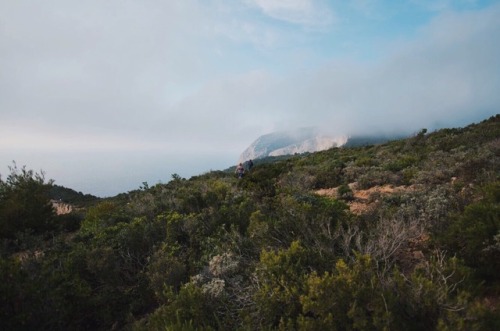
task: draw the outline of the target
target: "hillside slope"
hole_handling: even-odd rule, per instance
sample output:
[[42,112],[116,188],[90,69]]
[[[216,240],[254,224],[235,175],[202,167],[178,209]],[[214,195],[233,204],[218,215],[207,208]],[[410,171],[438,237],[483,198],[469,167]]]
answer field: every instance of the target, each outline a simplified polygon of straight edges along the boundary
[[88,209],[80,227],[71,233],[47,232],[47,241],[24,232],[15,239],[3,238],[1,277],[6,285],[0,287],[0,329],[36,329],[227,330],[495,330],[500,329],[500,114],[478,124],[428,133],[424,130],[412,138],[353,148],[333,148],[321,152],[269,159],[258,164],[239,181],[231,171],[214,171],[187,179],[176,176],[168,183],[141,189],[107,199]]

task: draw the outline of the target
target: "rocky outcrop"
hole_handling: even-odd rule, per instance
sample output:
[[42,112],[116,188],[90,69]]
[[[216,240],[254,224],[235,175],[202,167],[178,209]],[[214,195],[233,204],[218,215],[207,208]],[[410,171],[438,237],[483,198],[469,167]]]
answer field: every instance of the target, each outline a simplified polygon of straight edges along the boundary
[[330,136],[320,133],[316,128],[302,128],[297,130],[278,132],[261,136],[250,145],[240,156],[239,162],[243,162],[250,159],[256,159],[271,156],[291,155],[291,154],[322,151],[334,147],[339,147],[345,144],[348,140],[346,136]]
[[320,136],[309,139],[297,144],[293,144],[282,148],[277,149],[269,153],[269,156],[289,155],[299,153],[314,152],[329,149],[333,147],[338,147],[344,145],[348,139],[345,137],[339,137],[335,138],[324,136]]
[[55,210],[57,215],[62,215],[71,213],[73,211],[73,207],[69,204],[56,200],[51,200],[52,205]]

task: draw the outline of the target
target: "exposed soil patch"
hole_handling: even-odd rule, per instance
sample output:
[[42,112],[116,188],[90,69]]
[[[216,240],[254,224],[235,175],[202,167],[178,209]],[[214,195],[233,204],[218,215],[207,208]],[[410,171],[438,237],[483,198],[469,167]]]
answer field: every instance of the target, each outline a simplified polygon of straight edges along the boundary
[[[351,183],[349,186],[353,192],[353,200],[347,202],[352,213],[359,215],[367,213],[373,210],[380,197],[417,190],[416,186],[402,186],[386,185],[376,186],[363,190],[357,190],[357,183]],[[323,196],[327,196],[335,198],[338,198],[338,188],[329,188],[327,189],[321,189],[316,191],[315,193]]]

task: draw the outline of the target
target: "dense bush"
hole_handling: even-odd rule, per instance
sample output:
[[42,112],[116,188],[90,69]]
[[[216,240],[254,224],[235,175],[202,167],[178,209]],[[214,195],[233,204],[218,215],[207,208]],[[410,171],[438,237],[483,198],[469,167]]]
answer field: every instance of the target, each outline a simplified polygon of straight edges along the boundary
[[44,172],[36,173],[23,167],[19,169],[14,162],[13,166],[9,167],[10,173],[5,180],[0,179],[0,237],[7,238],[14,238],[16,233],[30,230],[36,233],[43,233],[55,229],[54,218],[55,214],[48,194],[51,182],[45,182]]
[[449,226],[445,229],[442,235],[444,243],[448,249],[464,259],[467,264],[475,269],[480,273],[482,277],[486,277],[491,280],[499,280],[500,270],[500,250],[498,250],[498,236],[500,233],[500,182],[496,182],[483,188],[483,199],[467,206],[462,214],[450,216]]

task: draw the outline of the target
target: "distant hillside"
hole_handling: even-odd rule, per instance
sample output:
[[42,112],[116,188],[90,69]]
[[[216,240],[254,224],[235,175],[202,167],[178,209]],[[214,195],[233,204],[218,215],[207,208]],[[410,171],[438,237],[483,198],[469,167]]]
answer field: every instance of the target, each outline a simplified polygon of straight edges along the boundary
[[102,199],[97,197],[90,194],[83,194],[82,192],[78,192],[72,189],[57,185],[52,185],[49,191],[49,197],[53,200],[60,201],[69,204],[79,206],[85,206],[94,204]]

